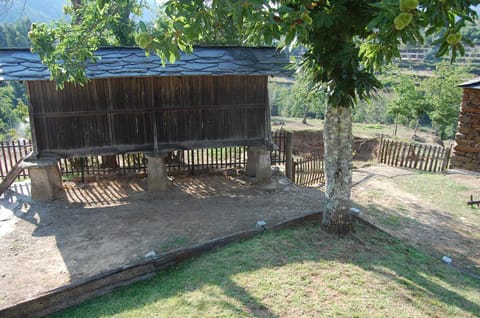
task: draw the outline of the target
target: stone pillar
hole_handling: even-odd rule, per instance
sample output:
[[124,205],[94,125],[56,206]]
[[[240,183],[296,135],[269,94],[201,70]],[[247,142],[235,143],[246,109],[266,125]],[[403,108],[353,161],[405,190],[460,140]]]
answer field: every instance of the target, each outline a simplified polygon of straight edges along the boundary
[[36,200],[45,201],[49,201],[54,200],[57,192],[62,188],[62,184],[61,175],[56,160],[48,160],[42,159],[37,161],[33,162],[29,165],[29,172],[31,180],[31,191],[32,199]]
[[246,171],[246,175],[251,177],[255,177],[256,175],[256,168],[257,154],[260,149],[262,148],[249,146],[247,150],[247,156]]
[[270,152],[264,147],[248,147],[247,160],[246,174],[256,178],[256,183],[263,185],[270,184],[271,182],[271,163]]
[[149,153],[144,155],[147,159],[147,188],[149,192],[159,192],[166,191],[168,187],[168,181],[166,169],[165,164],[166,152],[159,153]]

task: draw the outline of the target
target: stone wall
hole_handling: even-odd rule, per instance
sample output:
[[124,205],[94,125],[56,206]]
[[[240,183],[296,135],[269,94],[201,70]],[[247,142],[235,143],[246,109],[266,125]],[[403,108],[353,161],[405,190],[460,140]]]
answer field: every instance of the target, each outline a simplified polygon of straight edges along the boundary
[[480,89],[468,88],[464,88],[462,106],[459,118],[457,133],[455,137],[456,144],[453,148],[453,155],[451,161],[451,168],[456,168],[480,172]]

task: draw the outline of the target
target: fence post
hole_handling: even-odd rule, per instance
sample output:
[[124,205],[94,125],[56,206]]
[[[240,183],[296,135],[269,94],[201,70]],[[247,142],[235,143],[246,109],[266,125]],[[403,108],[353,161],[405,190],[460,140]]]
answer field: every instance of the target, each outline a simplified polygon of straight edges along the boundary
[[286,152],[286,158],[285,170],[287,178],[294,182],[294,173],[293,152],[293,132],[287,131],[286,138],[286,146],[285,144]]
[[450,145],[450,146],[447,151],[447,149],[445,149],[445,152],[441,169],[441,171],[444,171],[448,169],[448,165],[453,145]]
[[382,158],[383,150],[382,152],[383,145],[383,141],[384,137],[382,132],[382,134],[379,142],[377,153],[377,161],[380,163],[382,163]]

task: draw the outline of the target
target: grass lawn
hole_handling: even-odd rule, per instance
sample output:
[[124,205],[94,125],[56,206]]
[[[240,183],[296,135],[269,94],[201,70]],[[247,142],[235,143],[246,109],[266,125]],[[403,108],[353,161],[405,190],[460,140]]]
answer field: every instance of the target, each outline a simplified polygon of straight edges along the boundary
[[475,185],[462,183],[461,176],[454,180],[451,175],[428,173],[415,173],[396,178],[396,183],[402,190],[419,196],[430,203],[434,204],[444,211],[448,211],[453,217],[467,219],[474,224],[480,224],[480,210],[475,206],[469,206],[466,204],[471,194],[475,197],[480,197],[480,178],[477,179],[479,183]]
[[159,274],[150,280],[134,284],[61,313],[57,317],[254,317],[335,317],[472,317],[480,315],[480,281],[461,274],[410,246],[380,232],[363,226],[357,226],[357,236],[362,241],[326,234],[314,223],[274,233],[268,232],[253,239],[215,251]]

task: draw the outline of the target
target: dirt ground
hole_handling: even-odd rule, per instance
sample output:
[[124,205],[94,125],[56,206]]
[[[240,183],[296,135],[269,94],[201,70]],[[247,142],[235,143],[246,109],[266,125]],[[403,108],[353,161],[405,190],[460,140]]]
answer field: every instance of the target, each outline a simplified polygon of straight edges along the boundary
[[[453,264],[476,274],[480,272],[480,210],[476,208],[472,209],[472,214],[467,217],[459,217],[450,211],[446,211],[430,200],[415,193],[404,191],[395,183],[398,179],[418,172],[413,170],[390,167],[382,165],[373,165],[354,170],[353,188],[352,193],[353,205],[358,207],[361,211],[361,216],[396,237],[415,246],[440,260],[444,256],[450,256],[453,260]],[[472,189],[474,194],[480,193],[480,175],[450,173],[445,176]],[[458,198],[455,204],[464,206],[471,192],[467,191],[464,195]]]
[[251,184],[251,180],[246,177],[233,177],[201,175],[192,178],[177,177],[166,193],[147,193],[145,179],[126,178],[85,184],[66,183],[62,199],[47,203],[35,202],[30,199],[29,183],[16,183],[0,199],[0,309],[60,287],[115,268],[143,260],[149,252],[154,251],[157,255],[172,249],[197,243],[256,227],[256,221],[264,220],[270,225],[319,210],[324,196],[318,189],[297,187],[280,175],[273,177],[276,190],[265,190]]
[[[276,190],[265,190],[251,184],[251,180],[244,176],[233,177],[202,175],[191,178],[177,176],[166,193],[147,193],[145,179],[124,178],[95,182],[84,185],[67,182],[61,199],[47,203],[31,201],[28,183],[16,183],[0,199],[0,309],[60,287],[123,265],[131,264],[144,259],[146,254],[153,251],[158,255],[166,251],[253,228],[258,220],[265,220],[268,225],[320,210],[323,193],[317,188],[306,188],[293,185],[277,173],[274,179]],[[418,195],[404,191],[397,186],[395,179],[418,172],[379,165],[372,166],[356,164],[352,195],[353,205],[361,210],[361,216],[395,236],[440,259],[444,255],[452,255],[455,265],[465,268],[480,267],[480,225],[477,218],[453,218],[451,214]],[[480,192],[480,176],[451,174],[447,176]]]

